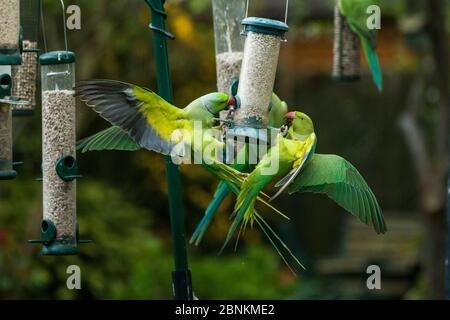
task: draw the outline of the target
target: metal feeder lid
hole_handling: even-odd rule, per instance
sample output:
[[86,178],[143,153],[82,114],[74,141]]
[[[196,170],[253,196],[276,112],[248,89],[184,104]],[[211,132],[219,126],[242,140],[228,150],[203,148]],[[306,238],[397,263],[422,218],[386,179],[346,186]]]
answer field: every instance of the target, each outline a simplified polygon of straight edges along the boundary
[[289,28],[287,24],[283,22],[276,20],[265,18],[253,17],[249,17],[242,20],[242,25],[244,25],[244,31],[250,31],[258,33],[265,34],[273,35],[281,37],[287,32]]
[[53,51],[41,55],[39,58],[39,63],[42,65],[48,65],[67,64],[74,63],[75,61],[75,55],[73,52],[67,51]]

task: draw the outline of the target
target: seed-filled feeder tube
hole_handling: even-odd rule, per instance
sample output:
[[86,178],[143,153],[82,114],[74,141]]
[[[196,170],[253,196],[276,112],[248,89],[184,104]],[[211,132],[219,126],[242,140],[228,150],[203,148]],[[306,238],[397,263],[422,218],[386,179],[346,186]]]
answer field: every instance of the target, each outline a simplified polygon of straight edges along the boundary
[[42,148],[43,160],[42,164],[43,182],[43,222],[41,228],[41,235],[44,242],[43,254],[54,255],[65,255],[78,253],[76,231],[77,227],[76,206],[76,180],[79,176],[77,170],[75,139],[75,100],[73,88],[75,83],[75,56],[72,52],[64,51],[56,51],[41,55],[39,61],[41,66],[42,84]]
[[18,97],[29,102],[28,103],[15,105],[12,108],[14,116],[19,115],[32,115],[36,105],[37,64],[38,50],[38,37],[40,10],[40,6],[41,0],[20,0],[20,17],[22,29],[22,64],[12,68],[13,86],[12,92],[13,96]]
[[288,29],[288,25],[280,21],[263,18],[250,17],[244,19],[242,23],[246,36],[244,48],[244,54],[237,93],[237,107],[234,117],[234,125],[227,130],[227,162],[233,162],[239,154],[243,143],[248,143],[250,148],[248,161],[253,164],[257,163],[258,159],[265,154],[268,140],[267,133],[268,118],[278,62],[280,46],[284,36]]
[[20,31],[20,0],[0,0],[0,52],[8,54],[17,54],[19,50],[18,43]]
[[246,0],[212,0],[214,24],[216,59],[217,86],[218,92],[230,93],[232,83],[239,78],[243,56],[243,46],[244,40],[241,34],[241,20],[245,17],[246,5]]
[[0,180],[5,180],[14,179],[17,175],[13,168],[12,139],[11,105],[21,102],[12,97],[12,66],[20,64],[21,60],[19,45],[20,21],[20,0],[0,0]]
[[[13,168],[12,137],[12,120],[11,105],[7,103],[0,98],[0,180],[8,180],[16,178],[17,175]],[[2,71],[3,67],[4,66],[0,66],[0,73],[4,72],[6,71]],[[6,73],[3,73],[2,76],[5,77]]]
[[268,113],[275,80],[279,56],[280,46],[283,37],[288,28],[287,24],[280,21],[263,18],[250,17],[243,20],[244,30],[246,37],[244,51],[244,55],[238,90],[238,96],[240,101],[240,105],[236,112],[234,120],[235,124],[255,128],[266,128],[268,123]]
[[334,31],[333,63],[332,76],[334,80],[341,81],[356,81],[360,79],[360,44],[358,35],[353,32],[347,22],[345,17],[341,14],[338,6],[335,6]]

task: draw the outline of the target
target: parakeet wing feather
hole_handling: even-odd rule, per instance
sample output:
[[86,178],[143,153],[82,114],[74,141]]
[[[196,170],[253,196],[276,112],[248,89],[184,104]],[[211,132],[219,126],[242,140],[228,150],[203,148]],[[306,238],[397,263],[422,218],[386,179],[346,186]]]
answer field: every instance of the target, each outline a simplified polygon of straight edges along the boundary
[[131,138],[127,132],[116,126],[112,126],[91,136],[78,141],[77,144],[77,149],[83,152],[94,151],[110,150],[131,151],[136,151],[141,149],[140,145]]
[[297,177],[307,161],[308,161],[315,150],[316,141],[316,137],[313,132],[308,139],[304,143],[302,150],[299,151],[297,160],[295,162],[292,170],[275,185],[280,188],[274,196],[273,195],[269,201],[272,201],[280,195],[294,180]]
[[103,118],[127,132],[131,138],[137,142],[141,147],[164,154],[170,154],[173,147],[173,143],[171,143],[171,134],[178,129],[185,129],[189,124],[189,120],[184,116],[183,111],[167,102],[152,91],[133,85],[122,82],[110,80],[91,80],[77,82],[75,89],[76,95],[89,106],[99,113]]
[[342,207],[358,218],[363,222],[374,227],[376,233],[385,233],[387,229],[381,209],[374,194],[361,175],[355,167],[343,158],[336,155],[327,155],[315,154],[308,165],[304,169],[301,174],[291,184],[288,190],[290,194],[297,192],[303,192],[324,193]]

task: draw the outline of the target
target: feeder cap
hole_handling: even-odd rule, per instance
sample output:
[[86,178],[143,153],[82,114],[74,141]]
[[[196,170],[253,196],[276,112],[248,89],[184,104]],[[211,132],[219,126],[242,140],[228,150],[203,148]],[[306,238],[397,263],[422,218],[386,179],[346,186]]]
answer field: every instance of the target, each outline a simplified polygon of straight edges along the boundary
[[53,51],[41,55],[39,58],[39,63],[42,65],[48,65],[67,64],[74,63],[75,61],[75,55],[73,52],[67,51]]
[[287,24],[283,22],[276,20],[266,18],[254,17],[249,17],[242,20],[242,25],[244,25],[244,31],[250,31],[263,34],[268,34],[277,36],[281,37],[287,32],[289,28]]

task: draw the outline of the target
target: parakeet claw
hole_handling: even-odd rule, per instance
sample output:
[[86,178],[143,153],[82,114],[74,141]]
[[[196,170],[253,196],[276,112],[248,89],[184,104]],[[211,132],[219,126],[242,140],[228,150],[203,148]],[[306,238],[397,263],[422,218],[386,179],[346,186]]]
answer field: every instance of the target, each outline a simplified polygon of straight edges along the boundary
[[238,176],[243,178],[247,178],[249,175],[249,173],[245,173],[241,172],[236,174],[238,175]]

